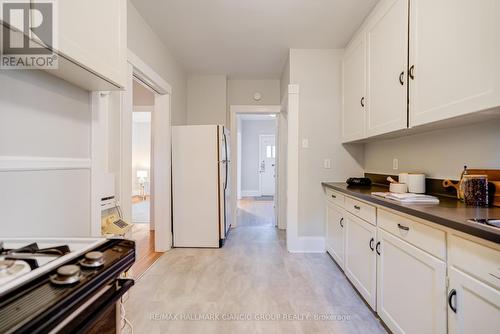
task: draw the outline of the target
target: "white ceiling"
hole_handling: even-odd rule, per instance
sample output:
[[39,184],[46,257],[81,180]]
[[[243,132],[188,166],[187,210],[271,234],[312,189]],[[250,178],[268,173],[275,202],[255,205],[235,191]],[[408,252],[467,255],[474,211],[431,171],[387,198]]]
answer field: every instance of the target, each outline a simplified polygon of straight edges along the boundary
[[184,66],[189,73],[200,74],[226,74],[232,78],[279,78],[287,57],[287,49],[292,48],[343,48],[378,0],[148,0],[132,0],[133,4],[174,55]]

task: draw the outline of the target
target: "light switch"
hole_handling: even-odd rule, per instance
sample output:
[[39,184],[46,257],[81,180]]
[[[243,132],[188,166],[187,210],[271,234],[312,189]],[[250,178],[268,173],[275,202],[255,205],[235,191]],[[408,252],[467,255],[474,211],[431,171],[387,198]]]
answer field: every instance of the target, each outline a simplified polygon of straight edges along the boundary
[[302,148],[306,149],[309,148],[309,143],[307,138],[303,138],[305,139],[302,139]]
[[396,158],[394,158],[393,161],[393,170],[398,170],[399,168],[399,160]]
[[324,159],[324,169],[331,169],[331,159]]

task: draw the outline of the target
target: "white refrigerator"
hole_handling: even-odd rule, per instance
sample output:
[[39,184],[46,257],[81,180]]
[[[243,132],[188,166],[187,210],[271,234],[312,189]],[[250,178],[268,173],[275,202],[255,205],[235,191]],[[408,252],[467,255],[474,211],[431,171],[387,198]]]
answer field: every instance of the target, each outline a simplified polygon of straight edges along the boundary
[[219,248],[223,246],[231,226],[230,218],[231,214],[229,205],[230,201],[230,147],[229,130],[221,125],[194,125],[192,126],[173,126],[172,131],[172,199],[173,241],[174,247],[186,247]]

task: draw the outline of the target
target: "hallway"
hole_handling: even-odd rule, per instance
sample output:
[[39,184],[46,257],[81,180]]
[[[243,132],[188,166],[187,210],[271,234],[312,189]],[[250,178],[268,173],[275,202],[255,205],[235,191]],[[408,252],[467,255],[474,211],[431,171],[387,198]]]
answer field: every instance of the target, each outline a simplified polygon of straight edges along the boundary
[[[174,249],[164,254],[136,284],[135,288],[131,290],[126,307],[126,316],[133,324],[135,333],[338,333],[386,333],[377,319],[357,294],[331,258],[325,254],[290,254],[285,249],[285,231],[277,230],[274,225],[251,218],[233,229],[223,249]],[[247,203],[240,214],[253,217],[252,213],[262,212],[270,202],[251,201]],[[308,317],[322,316],[331,318],[315,321],[307,320]],[[285,313],[288,318],[283,320]]]

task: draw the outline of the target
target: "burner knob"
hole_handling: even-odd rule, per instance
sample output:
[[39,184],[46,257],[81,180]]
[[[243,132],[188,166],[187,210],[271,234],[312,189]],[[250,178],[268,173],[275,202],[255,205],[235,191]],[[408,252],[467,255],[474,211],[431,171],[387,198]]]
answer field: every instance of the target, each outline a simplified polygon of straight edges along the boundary
[[80,261],[80,265],[84,267],[91,268],[99,267],[103,265],[104,263],[103,253],[98,251],[91,251],[93,252],[86,253],[84,259]]
[[76,265],[66,265],[59,268],[58,267],[57,274],[60,276],[65,277],[69,277],[78,276],[80,272],[80,268]]
[[50,277],[52,283],[59,285],[69,285],[77,282],[80,280],[81,274],[80,268],[76,265],[64,265],[66,266],[62,266],[57,269],[57,274]]

